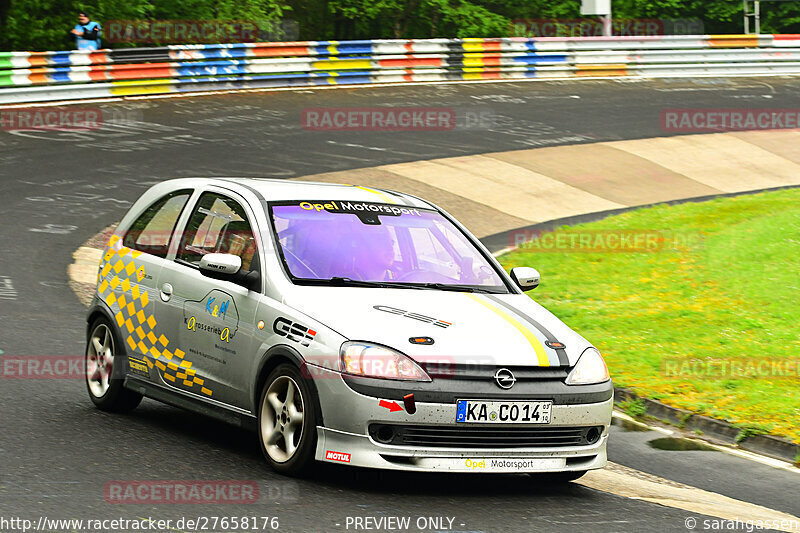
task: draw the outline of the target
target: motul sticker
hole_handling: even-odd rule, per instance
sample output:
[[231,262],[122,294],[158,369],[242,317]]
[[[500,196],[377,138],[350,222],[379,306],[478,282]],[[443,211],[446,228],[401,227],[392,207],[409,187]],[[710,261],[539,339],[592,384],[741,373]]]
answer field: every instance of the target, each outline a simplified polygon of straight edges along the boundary
[[337,452],[328,450],[325,457],[327,461],[328,460],[336,461],[341,462],[348,463],[350,462],[351,454],[347,453]]

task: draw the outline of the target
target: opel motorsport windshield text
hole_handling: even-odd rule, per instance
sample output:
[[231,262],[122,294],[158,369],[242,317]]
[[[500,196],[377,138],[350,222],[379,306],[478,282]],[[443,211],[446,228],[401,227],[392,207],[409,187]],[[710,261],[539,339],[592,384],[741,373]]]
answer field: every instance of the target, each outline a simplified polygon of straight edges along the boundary
[[369,212],[394,216],[409,215],[421,216],[420,210],[413,208],[408,208],[391,205],[362,202],[341,201],[313,202],[305,201],[298,204],[304,210],[320,212],[324,210],[333,213],[361,214]]

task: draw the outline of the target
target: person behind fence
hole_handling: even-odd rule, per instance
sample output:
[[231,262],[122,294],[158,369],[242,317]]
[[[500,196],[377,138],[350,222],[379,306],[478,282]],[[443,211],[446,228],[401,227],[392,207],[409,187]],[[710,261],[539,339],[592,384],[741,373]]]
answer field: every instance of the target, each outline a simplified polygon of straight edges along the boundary
[[78,24],[69,32],[75,37],[78,50],[96,50],[100,48],[100,39],[101,27],[99,23],[92,21],[85,12],[80,12],[78,18]]

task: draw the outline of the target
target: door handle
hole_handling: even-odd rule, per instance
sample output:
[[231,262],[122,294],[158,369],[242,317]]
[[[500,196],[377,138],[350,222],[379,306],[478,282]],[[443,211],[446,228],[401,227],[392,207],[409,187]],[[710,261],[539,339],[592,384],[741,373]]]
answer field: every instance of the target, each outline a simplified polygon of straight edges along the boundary
[[168,283],[164,283],[161,287],[160,292],[160,297],[162,301],[167,302],[171,298],[173,291],[172,285]]

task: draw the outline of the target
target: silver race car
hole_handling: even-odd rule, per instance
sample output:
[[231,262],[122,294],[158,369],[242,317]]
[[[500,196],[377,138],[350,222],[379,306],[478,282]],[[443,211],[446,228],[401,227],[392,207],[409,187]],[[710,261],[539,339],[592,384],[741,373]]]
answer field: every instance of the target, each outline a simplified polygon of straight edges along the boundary
[[99,268],[97,289],[88,316],[86,372],[89,397],[102,410],[123,411],[135,408],[144,396],[256,429],[267,461],[279,472],[299,475],[319,460],[373,468],[426,471],[555,473],[555,479],[568,480],[605,465],[613,388],[603,357],[591,344],[522,292],[537,287],[540,275],[533,268],[517,267],[508,275],[477,239],[443,210],[409,194],[363,187],[265,179],[173,179],[152,187],[132,207],[109,240]]

